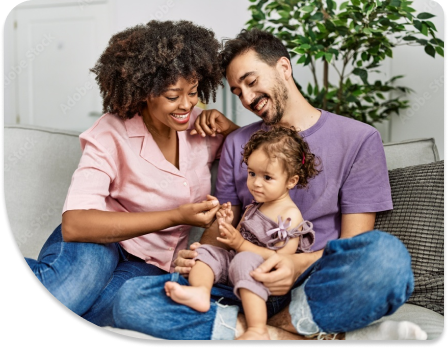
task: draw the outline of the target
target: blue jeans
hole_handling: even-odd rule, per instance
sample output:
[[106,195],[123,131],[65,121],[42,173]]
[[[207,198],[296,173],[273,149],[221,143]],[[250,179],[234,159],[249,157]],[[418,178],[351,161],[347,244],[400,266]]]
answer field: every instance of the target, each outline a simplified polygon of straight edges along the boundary
[[147,264],[143,261],[131,256],[117,243],[105,244],[83,243],[69,243],[63,242],[60,225],[55,230],[43,246],[37,260],[25,258],[31,269],[44,286],[61,302],[74,312],[89,321],[100,326],[115,326],[112,313],[114,299],[121,286],[129,279],[142,276],[162,275],[168,273],[153,265]]
[[[320,332],[332,333],[352,331],[364,327],[383,316],[392,314],[408,299],[413,290],[414,283],[410,256],[402,242],[392,235],[378,231],[371,231],[359,235],[354,238],[330,241],[326,246],[322,257],[305,271],[297,280],[290,294],[282,297],[270,298],[267,303],[269,317],[278,312],[289,304],[292,323],[301,335],[310,335]],[[163,287],[166,281],[175,281],[184,285],[189,284],[184,278],[176,273],[153,277],[139,277],[127,281],[115,297],[113,313],[117,327],[139,331],[159,338],[200,340],[215,339],[234,339],[237,314],[242,307],[228,286],[215,286],[212,291],[212,302],[209,312],[201,313],[187,307],[176,303],[166,296]]]

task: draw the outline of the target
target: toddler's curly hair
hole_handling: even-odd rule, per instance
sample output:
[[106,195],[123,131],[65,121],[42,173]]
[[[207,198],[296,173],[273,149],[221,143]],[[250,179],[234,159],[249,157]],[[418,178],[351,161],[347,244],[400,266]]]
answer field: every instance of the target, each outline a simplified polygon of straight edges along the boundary
[[137,113],[141,115],[148,96],[159,96],[169,86],[177,83],[178,79],[182,77],[191,82],[199,80],[198,95],[202,102],[207,103],[211,96],[216,100],[216,90],[221,83],[220,65],[218,57],[220,46],[212,31],[184,20],[178,21],[159,21],[153,20],[145,25],[139,25],[129,28],[112,36],[107,47],[91,71],[96,74],[96,80],[99,86],[103,100],[103,112],[113,113],[124,119],[131,118]]
[[298,175],[299,179],[296,188],[303,188],[307,187],[309,180],[317,175],[321,172],[320,166],[321,162],[310,150],[308,144],[298,133],[294,127],[287,128],[287,127],[275,125],[269,131],[259,130],[253,134],[248,142],[244,147],[242,154],[242,163],[247,164],[250,156],[256,149],[263,149],[269,158],[275,158],[279,159],[289,178]]

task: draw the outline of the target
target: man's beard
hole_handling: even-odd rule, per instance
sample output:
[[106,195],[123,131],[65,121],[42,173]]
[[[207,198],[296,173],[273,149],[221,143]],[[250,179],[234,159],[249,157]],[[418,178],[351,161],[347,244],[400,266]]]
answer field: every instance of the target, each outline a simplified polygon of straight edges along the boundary
[[265,111],[261,116],[264,121],[266,125],[272,125],[276,124],[280,122],[284,114],[285,105],[288,98],[288,92],[286,87],[283,81],[278,77],[276,77],[276,83],[272,91],[272,98],[271,98],[273,105],[273,114],[270,120],[268,118],[268,114],[270,110]]

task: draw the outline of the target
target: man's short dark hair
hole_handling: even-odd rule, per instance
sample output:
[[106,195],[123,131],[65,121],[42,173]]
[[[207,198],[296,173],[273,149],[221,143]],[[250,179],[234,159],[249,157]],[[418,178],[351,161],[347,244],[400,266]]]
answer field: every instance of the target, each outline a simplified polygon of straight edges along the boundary
[[228,66],[234,58],[251,50],[255,51],[260,59],[269,65],[274,66],[280,58],[285,57],[290,60],[289,52],[280,39],[268,32],[255,28],[250,30],[243,29],[237,36],[235,39],[230,39],[224,42],[223,43],[223,48],[220,54],[221,66],[221,70],[224,77],[226,77],[226,70]]

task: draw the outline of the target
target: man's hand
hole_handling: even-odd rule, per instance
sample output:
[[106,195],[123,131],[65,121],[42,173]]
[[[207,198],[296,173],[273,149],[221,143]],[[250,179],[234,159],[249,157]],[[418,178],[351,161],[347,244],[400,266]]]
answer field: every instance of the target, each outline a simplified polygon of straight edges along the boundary
[[195,203],[185,204],[178,207],[175,211],[175,215],[174,220],[175,224],[180,225],[190,225],[202,227],[209,227],[213,222],[215,218],[216,213],[220,208],[218,199],[210,195],[207,195],[207,201],[200,203]]
[[217,240],[222,243],[228,246],[237,251],[238,251],[240,247],[243,243],[245,241],[238,230],[229,223],[228,223],[224,221],[221,223],[219,223],[219,232],[221,236],[221,237],[217,237]]
[[180,250],[174,262],[175,267],[174,271],[179,273],[186,278],[188,278],[188,276],[192,268],[195,264],[195,261],[192,259],[197,256],[197,252],[195,251],[201,244],[197,242],[194,243],[190,245],[190,250]]
[[290,291],[297,278],[296,274],[294,261],[292,255],[280,254],[276,254],[271,256],[256,269],[249,274],[256,280],[263,283],[270,291],[272,295],[277,296],[284,295]]
[[224,116],[223,114],[216,110],[212,109],[213,110],[205,110],[196,118],[194,126],[196,128],[190,132],[190,135],[200,134],[204,138],[206,135],[214,137],[219,134],[226,136],[235,130],[239,128],[238,126]]

